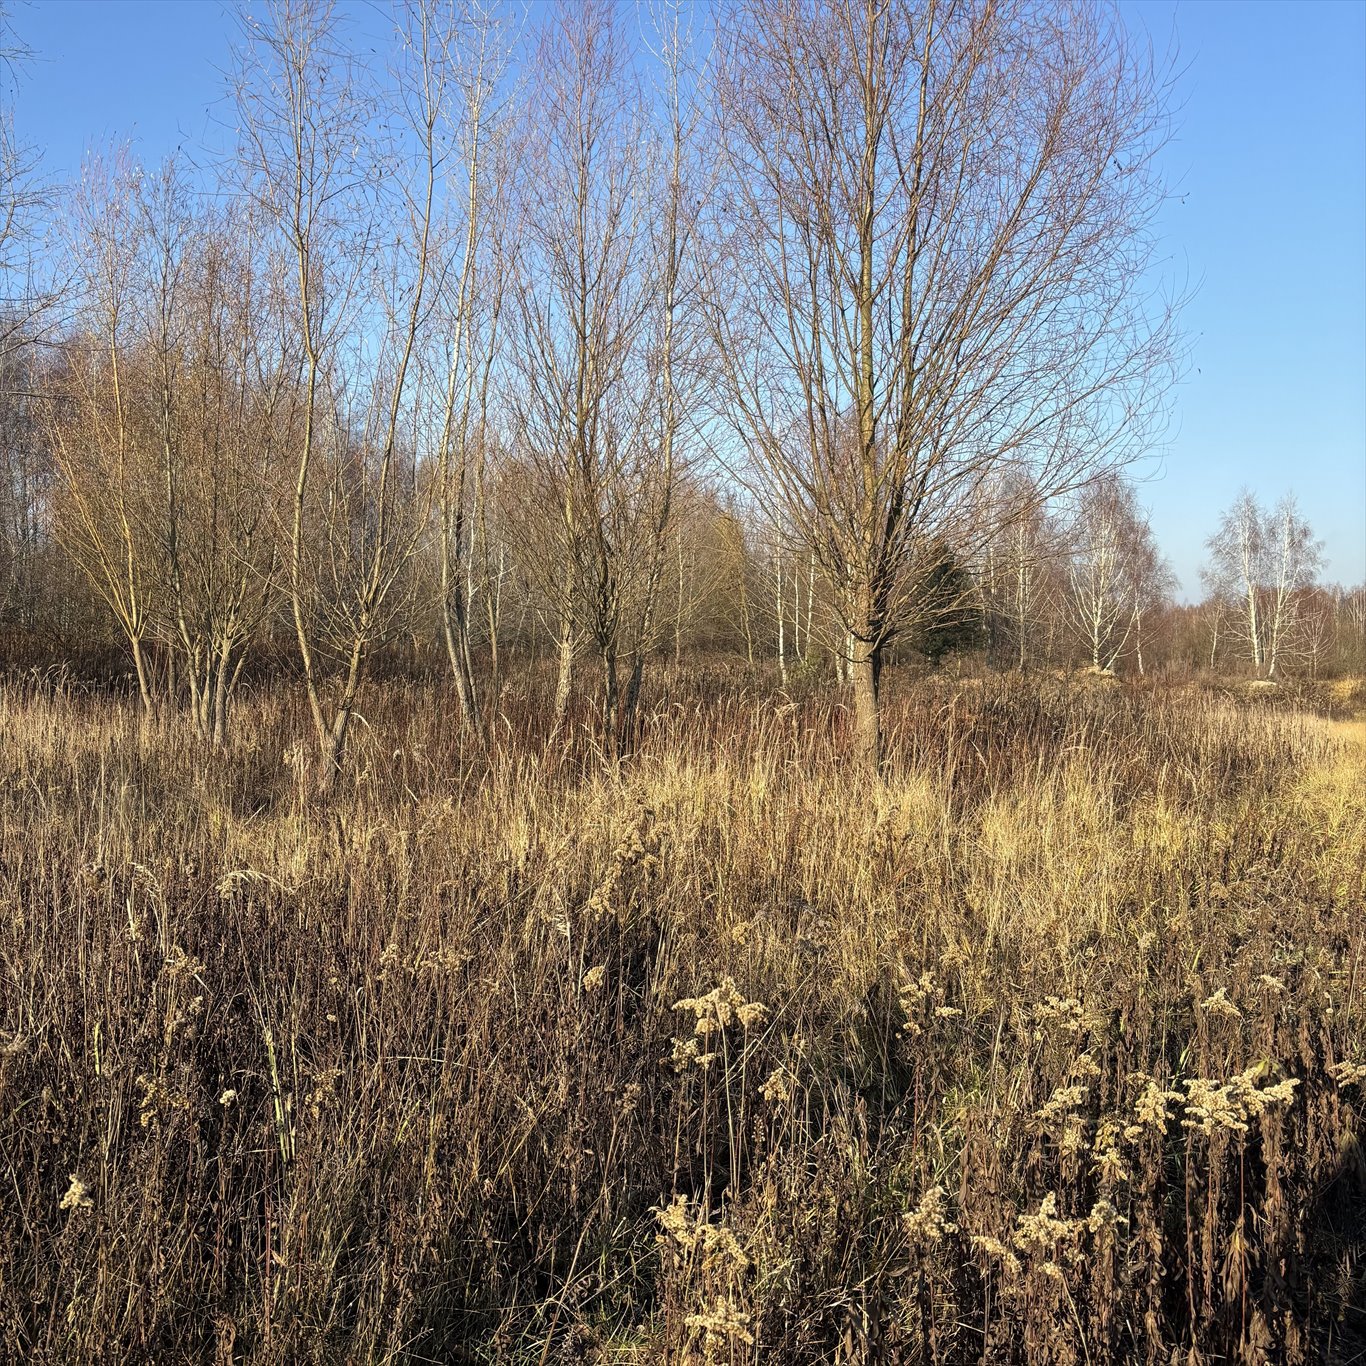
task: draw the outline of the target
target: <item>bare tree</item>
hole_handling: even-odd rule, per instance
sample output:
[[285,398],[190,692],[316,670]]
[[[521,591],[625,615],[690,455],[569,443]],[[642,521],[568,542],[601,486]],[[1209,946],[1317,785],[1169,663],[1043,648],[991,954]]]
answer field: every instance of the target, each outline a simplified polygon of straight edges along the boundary
[[1359,673],[1366,665],[1366,584],[1342,591],[1336,614],[1336,641],[1339,666]]
[[30,52],[12,30],[9,5],[0,4],[0,361],[32,341],[40,317],[59,295],[52,285],[39,286],[34,249],[38,210],[48,202],[49,194],[39,175],[39,158],[34,150],[19,140],[14,123],[14,88]]
[[13,334],[10,346],[0,349],[0,621],[12,622],[27,632],[39,626],[40,600],[45,588],[42,562],[48,539],[50,502],[54,474],[50,451],[43,429],[41,393],[43,368],[32,332],[23,339]]
[[108,163],[89,161],[70,207],[68,248],[78,289],[79,329],[62,349],[44,412],[46,432],[59,481],[54,523],[59,540],[113,614],[128,645],[144,714],[155,710],[147,644],[153,621],[151,603],[157,582],[154,532],[157,480],[135,428],[137,413],[129,371],[136,345],[137,267],[145,224],[137,208],[139,170],[124,157]]
[[506,143],[506,100],[500,96],[511,54],[511,25],[500,10],[469,3],[459,6],[434,6],[422,15],[429,34],[423,49],[432,103],[441,119],[431,131],[447,181],[460,167],[463,193],[453,197],[434,248],[440,361],[444,376],[441,392],[436,461],[441,632],[465,722],[484,741],[488,731],[477,695],[473,660],[474,602],[480,584],[484,588],[489,641],[496,660],[498,583],[488,561],[487,464],[495,440],[489,413],[490,386],[496,361],[509,255],[509,162]]
[[724,365],[728,411],[765,500],[781,505],[820,561],[848,635],[859,757],[872,770],[880,759],[879,678],[886,642],[913,617],[943,543],[971,556],[987,531],[970,521],[984,481],[1012,468],[1048,498],[1142,451],[1171,376],[1171,311],[1144,291],[1152,218],[1162,195],[1151,161],[1163,127],[1161,84],[1109,11],[1083,2],[1044,12],[1021,0],[800,0],[778,5],[755,1],[737,6],[727,27],[728,64],[720,92],[730,176],[718,210],[730,228],[727,270],[717,273],[711,313]]
[[1243,490],[1222,517],[1218,529],[1208,542],[1211,559],[1204,576],[1210,593],[1231,604],[1231,628],[1258,675],[1273,678],[1297,648],[1298,614],[1304,591],[1314,583],[1321,560],[1321,547],[1289,494],[1267,512],[1249,490]]
[[1217,591],[1207,597],[1202,610],[1202,618],[1208,630],[1209,640],[1208,668],[1212,671],[1216,668],[1223,629],[1228,615],[1228,604]]
[[1170,604],[1177,587],[1177,578],[1169,562],[1161,553],[1146,521],[1142,526],[1134,561],[1132,582],[1133,600],[1133,647],[1136,666],[1140,674],[1146,673],[1146,663],[1153,637],[1153,620],[1160,620]]
[[1286,495],[1276,505],[1266,520],[1264,539],[1268,554],[1268,575],[1267,608],[1263,615],[1267,636],[1265,653],[1267,677],[1275,677],[1280,665],[1298,655],[1303,645],[1301,612],[1308,589],[1315,583],[1322,560],[1322,543],[1315,539],[1312,529],[1300,514],[1293,495]]
[[158,175],[141,177],[137,208],[142,221],[146,260],[141,275],[142,306],[137,310],[146,358],[146,406],[150,415],[149,452],[157,467],[158,500],[154,523],[160,596],[154,614],[155,633],[180,660],[179,676],[197,730],[215,745],[226,743],[229,708],[249,643],[268,613],[276,549],[270,517],[269,475],[293,377],[263,351],[266,311],[252,216],[237,205],[221,207],[189,192],[174,162]]
[[281,0],[258,22],[247,18],[237,93],[244,170],[263,222],[273,230],[281,279],[281,352],[298,358],[301,376],[285,501],[286,582],[307,699],[319,749],[319,788],[328,792],[338,776],[370,652],[397,629],[425,519],[416,499],[413,378],[420,337],[432,314],[432,253],[439,166],[437,132],[444,93],[432,54],[432,9],[418,4],[400,11],[400,62],[383,90],[365,82],[342,39],[336,14],[327,4]]
[[699,211],[713,178],[700,159],[698,131],[702,121],[702,88],[694,46],[694,13],[687,0],[653,0],[647,8],[649,31],[647,41],[659,75],[655,92],[658,113],[653,123],[655,185],[648,264],[646,330],[649,440],[641,512],[644,570],[635,609],[631,670],[622,710],[622,732],[630,735],[640,698],[646,657],[660,642],[663,623],[660,596],[674,517],[674,500],[693,463],[683,443],[687,425],[696,420],[701,404],[701,337],[695,310],[688,307],[698,291],[702,220]]
[[34,406],[37,367],[36,344],[43,328],[42,315],[53,301],[53,292],[36,284],[36,264],[33,253],[35,216],[45,199],[34,153],[19,142],[14,125],[14,89],[27,52],[11,31],[8,8],[0,4],[0,437],[0,601],[0,617],[8,611],[30,617],[34,609],[36,585],[33,581],[40,538],[40,510],[50,476],[50,466]]
[[986,524],[998,528],[987,541],[981,556],[981,581],[988,614],[988,643],[1007,646],[1015,668],[1023,672],[1038,655],[1037,639],[1045,616],[1053,609],[1055,568],[1064,558],[1060,535],[1047,510],[1030,487],[1018,487],[1016,480],[1007,478],[987,492],[994,505],[985,513]]
[[1084,646],[1092,670],[1111,672],[1121,656],[1132,647],[1143,610],[1149,605],[1152,566],[1157,560],[1148,526],[1138,509],[1132,489],[1117,476],[1093,484],[1082,493],[1072,534],[1072,552],[1068,561],[1067,619],[1076,638]]
[[1335,594],[1320,588],[1310,588],[1301,593],[1301,604],[1297,613],[1300,624],[1301,653],[1308,666],[1311,679],[1318,679],[1323,666],[1330,656],[1336,643],[1337,612],[1335,599],[1341,590]]
[[[1202,573],[1208,595],[1214,600],[1228,605],[1231,631],[1247,651],[1255,672],[1262,673],[1265,641],[1262,592],[1266,555],[1264,516],[1253,494],[1245,488],[1223,515],[1218,529],[1208,542],[1211,560]],[[1212,646],[1211,663],[1216,650]]]
[[181,694],[201,735],[219,745],[226,740],[229,706],[248,643],[267,613],[275,543],[269,533],[268,470],[291,376],[259,351],[264,310],[250,215],[191,192],[174,161],[151,175],[125,158],[107,166],[88,164],[69,243],[79,285],[76,332],[62,346],[45,411],[59,479],[56,528],[68,551],[112,610],[128,641],[145,708],[151,709],[153,686],[144,647],[154,642],[172,667],[165,690],[170,700]]
[[623,627],[646,562],[641,539],[649,524],[652,452],[647,433],[649,395],[643,342],[651,299],[642,261],[649,249],[649,167],[642,161],[644,120],[642,97],[616,5],[598,1],[558,4],[541,35],[534,68],[531,136],[539,147],[534,191],[530,190],[515,298],[514,341],[518,388],[516,437],[532,472],[524,518],[543,525],[548,556],[533,565],[558,618],[559,675],[554,708],[556,730],[565,719],[577,635],[587,635],[598,657],[603,725],[614,748],[619,735],[619,662]]

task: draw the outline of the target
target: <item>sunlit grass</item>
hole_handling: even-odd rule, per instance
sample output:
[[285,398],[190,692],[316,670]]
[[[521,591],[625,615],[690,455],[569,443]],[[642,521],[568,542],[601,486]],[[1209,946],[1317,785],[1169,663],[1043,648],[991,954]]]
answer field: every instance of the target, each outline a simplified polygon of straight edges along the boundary
[[249,700],[228,756],[211,757],[178,728],[97,696],[0,695],[0,1143],[10,1197],[0,1202],[0,1354],[19,1360],[991,1361],[1345,1359],[1362,1344],[1362,985],[1366,856],[1359,739],[1349,722],[1207,690],[1069,690],[1059,682],[929,681],[895,690],[886,781],[872,785],[848,764],[842,713],[829,693],[797,701],[683,674],[667,680],[633,761],[604,768],[585,720],[555,752],[541,751],[533,698],[512,698],[492,757],[462,740],[443,694],[396,682],[371,696],[352,785],[327,807],[312,803],[291,754],[305,720],[284,692]]

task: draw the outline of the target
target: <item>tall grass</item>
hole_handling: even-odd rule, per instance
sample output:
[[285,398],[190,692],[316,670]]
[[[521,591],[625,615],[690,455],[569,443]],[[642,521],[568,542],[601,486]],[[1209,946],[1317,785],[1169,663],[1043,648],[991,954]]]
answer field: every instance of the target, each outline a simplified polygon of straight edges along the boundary
[[375,692],[357,743],[355,782],[326,808],[309,803],[297,760],[306,718],[283,692],[253,697],[223,758],[107,699],[9,691],[0,709],[0,1357],[36,1361],[1185,1362],[1348,1359],[1366,1349],[1363,971],[1366,823],[1350,741],[1318,717],[1195,693],[936,681],[904,686],[890,702],[888,780],[870,788],[849,767],[840,710],[825,694],[793,702],[749,681],[693,673],[669,681],[628,765],[605,766],[586,724],[547,751],[532,698],[509,701],[489,756],[463,743],[440,691],[391,681]]

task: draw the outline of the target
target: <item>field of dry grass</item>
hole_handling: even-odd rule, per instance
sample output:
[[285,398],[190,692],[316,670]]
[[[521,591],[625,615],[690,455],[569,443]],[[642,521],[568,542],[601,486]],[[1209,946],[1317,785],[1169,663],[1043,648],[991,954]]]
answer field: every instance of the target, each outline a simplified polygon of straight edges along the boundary
[[461,742],[448,698],[393,681],[369,698],[353,783],[326,808],[308,801],[295,759],[305,717],[283,692],[249,699],[225,758],[107,698],[10,690],[0,709],[0,1358],[38,1362],[1021,1362],[1350,1362],[1366,1351],[1365,748],[1351,726],[1278,701],[1206,692],[934,680],[899,687],[888,706],[888,777],[874,788],[850,769],[842,719],[828,693],[793,701],[697,671],[667,684],[631,763],[607,768],[583,727],[547,753],[531,703],[510,703],[491,759]]

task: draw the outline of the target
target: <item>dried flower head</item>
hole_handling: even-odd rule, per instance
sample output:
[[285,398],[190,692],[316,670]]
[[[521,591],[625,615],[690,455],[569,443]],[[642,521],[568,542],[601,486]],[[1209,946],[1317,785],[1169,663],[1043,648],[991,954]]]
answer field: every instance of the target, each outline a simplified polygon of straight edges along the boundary
[[94,1203],[87,1186],[75,1173],[69,1175],[70,1184],[66,1192],[62,1197],[59,1203],[59,1210],[64,1211],[88,1208],[92,1208]]
[[1331,1065],[1327,1069],[1329,1074],[1339,1087],[1358,1085],[1366,1081],[1366,1065],[1349,1061],[1344,1061]]
[[1053,1119],[1084,1103],[1089,1093],[1089,1088],[1085,1085],[1074,1085],[1056,1089],[1053,1094],[1040,1110],[1036,1112],[1035,1118],[1041,1121]]
[[1200,1009],[1208,1013],[1220,1015],[1232,1019],[1242,1019],[1242,1011],[1228,999],[1226,988],[1222,987],[1200,1003]]
[[728,1297],[717,1295],[709,1308],[700,1313],[688,1315],[685,1319],[686,1326],[702,1334],[704,1349],[709,1353],[726,1350],[731,1344],[738,1343],[747,1346],[753,1345],[754,1339],[748,1328],[750,1315],[738,1309]]
[[986,1235],[973,1235],[970,1241],[974,1249],[998,1260],[1008,1275],[1013,1276],[1018,1275],[1021,1265],[1018,1256],[1007,1246],[996,1238]]
[[765,1100],[772,1104],[787,1102],[791,1096],[791,1077],[786,1068],[781,1065],[772,1071],[760,1088],[760,1093]]
[[927,1246],[940,1241],[947,1234],[957,1232],[958,1226],[947,1219],[948,1203],[947,1192],[939,1185],[935,1185],[925,1192],[916,1208],[903,1215],[902,1222],[908,1238],[916,1245]]
[[1147,1079],[1147,1084],[1135,1107],[1135,1112],[1141,1126],[1154,1129],[1165,1134],[1167,1125],[1172,1118],[1172,1112],[1167,1108],[1170,1103],[1180,1103],[1184,1098],[1181,1093],[1164,1089],[1151,1079]]
[[1127,1129],[1122,1132],[1116,1120],[1108,1119],[1100,1122],[1092,1148],[1094,1158],[1093,1171],[1109,1186],[1130,1179],[1130,1172],[1121,1150],[1121,1143],[1128,1133]]
[[700,997],[680,999],[673,1008],[678,1011],[691,1011],[695,1018],[695,1034],[704,1038],[712,1034],[722,1032],[737,1020],[744,1029],[763,1021],[767,1014],[767,1007],[757,1002],[746,1002],[735,986],[733,979],[727,976],[710,992]]
[[1288,1078],[1268,1087],[1260,1088],[1255,1084],[1270,1068],[1265,1062],[1254,1065],[1224,1083],[1208,1078],[1194,1078],[1186,1083],[1184,1127],[1210,1135],[1222,1130],[1240,1134],[1248,1132],[1248,1121],[1259,1116],[1270,1107],[1292,1103],[1295,1089],[1301,1084],[1298,1079]]

